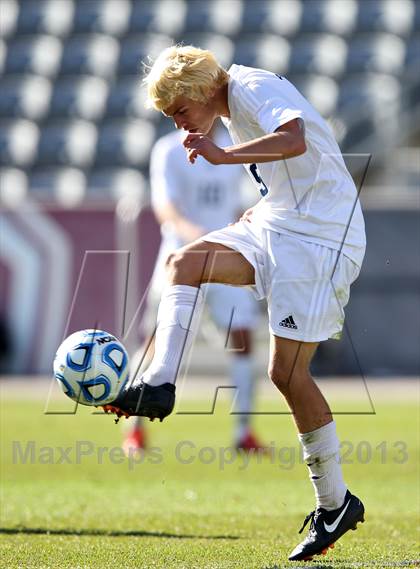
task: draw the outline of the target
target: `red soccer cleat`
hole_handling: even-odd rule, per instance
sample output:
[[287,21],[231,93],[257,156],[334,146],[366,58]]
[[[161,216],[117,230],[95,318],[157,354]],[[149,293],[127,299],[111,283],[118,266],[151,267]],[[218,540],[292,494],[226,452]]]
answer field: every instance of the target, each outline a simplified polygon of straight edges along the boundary
[[136,426],[134,429],[129,432],[125,438],[122,446],[124,453],[128,456],[133,454],[139,451],[147,449],[146,439],[146,435],[144,427],[140,427]]
[[250,452],[265,453],[269,452],[269,448],[261,443],[251,431],[248,431],[245,437],[240,440],[236,445],[236,450],[242,450],[246,452]]

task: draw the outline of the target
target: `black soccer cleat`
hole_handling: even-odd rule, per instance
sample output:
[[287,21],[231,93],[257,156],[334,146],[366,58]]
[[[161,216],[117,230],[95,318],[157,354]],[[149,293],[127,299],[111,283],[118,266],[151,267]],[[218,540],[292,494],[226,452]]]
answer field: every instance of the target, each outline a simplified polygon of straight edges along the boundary
[[167,383],[157,386],[152,386],[147,384],[140,380],[139,382],[128,386],[121,392],[116,400],[110,405],[104,407],[106,411],[110,410],[118,415],[135,416],[142,416],[147,417],[152,421],[157,418],[161,421],[172,412],[175,402],[175,385]]
[[347,490],[344,502],[340,508],[330,511],[320,508],[313,511],[305,518],[304,523],[299,533],[303,531],[308,522],[311,521],[310,529],[307,536],[304,541],[297,545],[289,557],[289,561],[311,561],[314,555],[326,554],[328,549],[334,547],[334,543],[345,533],[351,529],[356,531],[358,522],[364,522],[364,507],[361,501]]

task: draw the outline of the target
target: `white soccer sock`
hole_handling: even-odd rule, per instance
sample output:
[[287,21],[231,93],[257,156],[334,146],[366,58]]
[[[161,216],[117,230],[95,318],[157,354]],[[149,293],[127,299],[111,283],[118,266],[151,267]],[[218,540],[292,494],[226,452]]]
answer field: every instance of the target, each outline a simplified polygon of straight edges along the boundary
[[253,358],[248,355],[233,355],[231,361],[231,379],[232,383],[235,387],[234,403],[235,421],[234,437],[236,442],[240,442],[246,435],[248,431],[251,418],[249,414],[253,409],[254,381]]
[[342,472],[340,461],[339,446],[339,441],[336,434],[336,426],[334,421],[333,421],[311,432],[298,435],[303,448],[303,457],[310,471],[310,478],[314,487],[316,496],[317,507],[321,507],[327,510],[333,510],[338,508],[343,504],[347,488],[344,482]]
[[124,431],[129,433],[135,430],[144,426],[144,418],[139,416],[131,416],[123,423],[124,429]]
[[155,338],[155,352],[152,362],[143,375],[142,380],[149,385],[156,386],[166,383],[175,383],[182,359],[186,357],[191,346],[198,326],[203,299],[202,291],[198,288],[186,285],[171,285],[164,290],[159,307],[157,321],[157,328]]

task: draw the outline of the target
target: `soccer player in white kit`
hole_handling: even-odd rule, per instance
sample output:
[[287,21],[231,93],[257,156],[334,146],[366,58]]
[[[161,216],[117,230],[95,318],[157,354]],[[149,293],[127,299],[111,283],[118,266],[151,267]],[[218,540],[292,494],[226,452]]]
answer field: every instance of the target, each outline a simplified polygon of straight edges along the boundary
[[[339,442],[330,408],[310,374],[309,366],[319,342],[339,335],[344,321],[344,306],[348,303],[350,285],[358,276],[365,252],[364,223],[356,189],[330,128],[308,102],[287,79],[263,70],[233,64],[227,72],[220,66],[211,52],[190,46],[172,46],[159,55],[146,77],[149,104],[175,121],[176,126],[189,132],[183,143],[190,163],[194,163],[200,155],[213,164],[243,164],[255,181],[261,198],[255,207],[248,210],[237,224],[208,234],[171,255],[167,262],[167,287],[163,293],[159,309],[154,359],[140,380],[129,386],[108,409],[119,414],[136,414],[163,419],[174,406],[176,374],[182,354],[187,352],[197,324],[196,316],[202,303],[201,283],[211,282],[252,286],[258,297],[267,299],[271,342],[269,376],[285,398],[292,412],[316,496],[316,507],[305,519],[302,529],[311,521],[308,536],[290,553],[289,560],[309,560],[315,555],[326,552],[342,535],[364,520],[364,507],[360,500],[346,488],[339,459]],[[222,148],[215,144],[207,135],[216,117],[221,117],[235,145]]]
[[[148,306],[144,320],[147,335],[154,332],[157,309],[165,284],[165,262],[171,253],[215,229],[219,229],[236,221],[241,208],[240,188],[243,170],[241,166],[224,165],[216,167],[203,159],[193,166],[187,161],[182,143],[185,135],[176,131],[161,137],[155,144],[151,152],[150,169],[151,197],[152,207],[161,228],[161,243],[148,295]],[[235,388],[234,401],[234,446],[245,451],[261,451],[265,448],[258,440],[250,426],[254,395],[254,369],[252,351],[252,330],[257,326],[259,314],[258,303],[248,289],[210,283],[202,288],[211,317],[218,327],[229,334],[230,346],[230,373],[232,384]],[[140,419],[136,417],[127,430],[124,442],[126,453],[145,446],[145,431]],[[215,123],[209,135],[218,146],[230,146],[232,142],[226,130]]]

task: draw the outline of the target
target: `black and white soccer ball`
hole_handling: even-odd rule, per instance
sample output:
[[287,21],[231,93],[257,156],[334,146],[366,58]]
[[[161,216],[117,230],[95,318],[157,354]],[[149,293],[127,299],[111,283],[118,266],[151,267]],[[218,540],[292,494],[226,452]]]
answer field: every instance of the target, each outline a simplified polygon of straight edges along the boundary
[[54,375],[66,395],[76,402],[86,405],[92,406],[109,404],[115,400],[128,379],[129,365],[129,360],[127,352],[122,343],[113,335],[104,331],[88,329],[73,333],[59,346],[54,361]]

